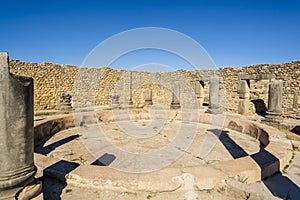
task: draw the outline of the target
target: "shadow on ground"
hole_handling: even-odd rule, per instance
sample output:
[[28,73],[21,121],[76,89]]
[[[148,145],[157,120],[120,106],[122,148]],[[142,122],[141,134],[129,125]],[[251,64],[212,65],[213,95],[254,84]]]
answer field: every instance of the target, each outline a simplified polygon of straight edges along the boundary
[[[249,156],[258,164],[261,169],[261,176],[264,184],[273,195],[280,198],[285,199],[300,199],[300,188],[292,180],[285,176],[280,173],[280,164],[279,159],[269,152],[264,149],[264,145],[260,144],[260,152],[256,153]],[[236,144],[234,140],[231,139],[227,133],[229,132],[218,129],[212,129],[208,130],[216,135],[234,159],[236,159],[249,155],[245,152],[243,148]],[[263,179],[269,172],[270,167],[274,169],[278,172],[274,175],[265,179]]]
[[47,137],[36,143],[38,144],[35,145],[35,150],[34,148],[35,153],[40,153],[38,154],[46,155],[50,153],[50,152],[54,150],[58,147],[63,145],[75,139],[80,137],[80,135],[76,134],[77,135],[73,135],[60,140],[46,146],[44,146],[45,144],[52,136]]
[[228,135],[228,131],[226,131],[218,129],[209,129],[208,131],[212,132],[214,134],[218,137],[220,141],[231,155],[234,159],[240,158],[243,157],[248,156],[248,153],[241,147]]
[[66,186],[67,185],[65,177],[66,175],[75,169],[80,165],[77,163],[62,160],[44,169],[44,175],[41,179],[41,180],[43,184],[43,199],[48,200],[46,199],[53,200],[59,200],[61,199],[61,195],[63,190]]
[[300,188],[292,181],[287,177],[282,175],[281,173],[278,173],[270,177],[265,180],[263,180],[263,182],[265,185],[273,195],[283,199],[299,199],[300,197]]
[[298,135],[300,135],[300,126],[296,126],[290,131]]
[[112,154],[104,153],[106,154],[104,154],[92,163],[91,164],[91,165],[102,166],[109,166],[116,158],[116,156]]

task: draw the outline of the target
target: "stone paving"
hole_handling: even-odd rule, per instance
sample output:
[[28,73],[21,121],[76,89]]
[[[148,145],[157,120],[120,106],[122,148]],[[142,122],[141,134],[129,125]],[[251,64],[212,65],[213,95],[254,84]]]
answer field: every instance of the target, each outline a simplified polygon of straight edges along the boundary
[[[119,165],[125,161],[119,156],[123,156],[122,152],[118,152],[114,147],[118,147],[125,152],[140,154],[150,153],[158,150],[164,147],[175,138],[182,123],[174,121],[164,125],[161,130],[157,130],[157,126],[153,123],[150,130],[157,131],[152,137],[138,138],[134,138],[125,131],[128,126],[130,129],[132,124],[128,125],[120,121],[122,128],[116,122],[106,123],[99,123],[99,125],[91,125],[80,128],[75,128],[62,131],[56,134],[44,143],[42,142],[36,147],[36,151],[47,156],[79,163],[87,166],[106,153],[113,154],[117,157],[111,164],[118,161]],[[251,137],[232,130],[224,129],[225,135],[221,137],[222,141],[218,140],[210,153],[203,160],[199,156],[200,148],[204,141],[205,137],[218,137],[209,131],[210,125],[202,124],[199,125],[191,123],[191,126],[198,127],[195,136],[192,140],[191,146],[186,149],[181,149],[180,158],[169,164],[170,167],[195,166],[233,159],[235,157],[242,157],[245,152],[250,155],[259,151],[259,142]],[[148,127],[152,123],[148,120],[141,120],[136,122],[141,128]],[[105,139],[98,133],[101,129],[105,134]],[[106,140],[112,144],[109,148],[106,143],[100,139]],[[174,152],[178,148],[174,145]],[[105,159],[102,159],[104,163],[105,165]],[[226,147],[231,149],[229,151]],[[147,166],[140,166],[144,168]]]
[[[196,177],[189,174],[187,169],[183,169],[183,167],[206,166],[223,161],[228,161],[237,157],[242,157],[244,153],[251,154],[255,153],[259,151],[259,145],[258,141],[247,135],[224,128],[220,138],[208,156],[203,159],[199,159],[199,147],[203,142],[205,136],[217,137],[210,129],[210,126],[206,124],[197,124],[185,122],[188,128],[190,126],[197,127],[195,136],[191,145],[183,154],[179,159],[171,163],[169,167],[180,168],[186,173],[179,173],[177,180],[180,188],[169,192],[138,190],[136,191],[116,190],[109,186],[105,189],[102,185],[110,185],[110,183],[100,184],[100,188],[95,182],[89,182],[98,178],[92,174],[101,172],[110,176],[120,177],[119,173],[110,174],[110,171],[105,170],[100,166],[107,165],[112,167],[119,157],[118,152],[107,152],[112,148],[105,148],[99,151],[97,155],[91,153],[91,149],[85,148],[101,145],[99,134],[99,130],[105,133],[104,138],[113,144],[128,152],[136,152],[140,153],[151,152],[155,148],[159,149],[176,137],[176,131],[182,122],[176,121],[169,121],[160,128],[161,122],[139,119],[141,120],[133,120],[133,124],[144,131],[144,138],[132,137],[137,136],[137,132],[128,133],[128,130],[133,130],[132,125],[123,121],[117,122],[112,121],[108,122],[102,122],[93,125],[85,124],[80,127],[68,129],[57,133],[49,139],[42,142],[36,148],[35,160],[39,167],[39,175],[44,184],[43,187],[44,193],[35,199],[135,199],[186,199],[190,200],[195,199],[272,199],[285,198],[295,199],[299,194],[299,174],[300,157],[298,152],[296,151],[294,159],[286,169],[284,174],[277,174],[263,181],[249,184],[246,177],[238,177],[234,179],[228,178],[224,181],[220,182],[210,189],[199,190],[195,188],[196,182]],[[75,169],[70,175],[60,174],[47,168],[62,160],[65,160],[72,163]],[[110,179],[111,183],[124,185],[127,186],[136,181],[140,184],[144,184],[142,176],[133,177],[121,175],[123,178],[122,183],[116,180]],[[156,181],[146,187],[155,188],[155,183],[158,188],[170,188],[159,184],[170,179],[166,170],[159,175],[156,175]],[[97,159],[101,155],[105,155],[105,152],[116,157],[112,159],[108,156],[103,159]],[[204,181],[213,179],[208,173],[208,180],[199,169]],[[86,166],[87,168],[80,168],[76,169],[76,163]],[[295,140],[294,149],[297,150],[297,144]],[[70,167],[69,163],[65,163],[66,168]],[[95,169],[101,168],[102,172]],[[149,141],[149,135],[153,142]],[[48,158],[54,159],[51,162]],[[174,188],[178,187],[175,183]]]

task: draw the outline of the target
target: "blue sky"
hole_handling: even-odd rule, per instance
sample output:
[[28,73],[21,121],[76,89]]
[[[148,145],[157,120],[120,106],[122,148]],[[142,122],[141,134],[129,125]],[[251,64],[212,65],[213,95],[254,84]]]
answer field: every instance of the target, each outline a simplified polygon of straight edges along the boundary
[[[70,0],[47,0],[41,1],[37,0],[13,1],[1,1],[0,6],[0,50],[9,52],[11,59],[18,59],[22,61],[41,62],[50,62],[64,64],[81,65],[88,54],[100,43],[111,36],[130,29],[145,27],[162,27],[178,31],[194,39],[207,51],[214,61],[217,67],[232,66],[242,66],[261,63],[283,63],[300,58],[300,3],[296,1],[258,0],[221,1],[214,0],[200,1],[169,1],[163,0],[141,1],[120,1],[112,0],[108,1]],[[132,52],[113,63],[111,67],[130,69],[146,63],[160,63],[164,65],[169,65],[176,69],[183,68],[190,69],[189,63],[165,52],[148,50],[143,52]]]

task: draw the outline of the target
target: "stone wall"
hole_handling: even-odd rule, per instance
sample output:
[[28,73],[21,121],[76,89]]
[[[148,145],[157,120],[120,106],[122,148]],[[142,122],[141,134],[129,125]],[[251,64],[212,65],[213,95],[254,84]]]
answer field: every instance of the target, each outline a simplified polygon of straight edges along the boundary
[[[255,75],[270,74],[268,75],[274,74],[276,79],[283,81],[283,102],[282,106],[283,110],[283,116],[287,117],[296,118],[300,118],[300,102],[298,97],[300,94],[300,61],[294,61],[290,63],[280,64],[263,64],[248,66],[241,68],[230,67],[224,68],[219,69],[220,73],[224,80],[224,84],[226,89],[226,106],[228,111],[233,112],[237,112],[238,107],[237,107],[239,99],[237,94],[237,90],[238,82],[240,78],[243,74],[251,74]],[[250,80],[250,100],[262,99],[264,101],[266,108],[268,105],[268,88],[269,80]],[[251,114],[255,113],[253,102],[249,108]]]
[[[218,70],[196,70],[192,71],[180,70],[173,72],[160,72],[154,73],[119,70],[115,70],[108,68],[82,68],[66,65],[61,65],[46,63],[39,64],[16,61],[10,61],[11,73],[27,75],[33,77],[35,82],[35,110],[57,109],[60,99],[60,94],[65,93],[72,94],[73,107],[83,107],[97,105],[109,105],[111,101],[109,95],[115,93],[120,95],[120,103],[127,106],[130,95],[130,75],[132,84],[131,91],[133,103],[136,105],[143,105],[145,98],[145,89],[149,87],[152,91],[153,103],[162,105],[169,106],[171,102],[173,89],[177,84],[180,88],[180,99],[183,107],[189,109],[194,107],[196,97],[194,90],[194,81],[202,81],[204,85],[204,103],[208,103],[208,96],[209,78],[213,73],[221,75],[222,93],[225,99],[224,108],[230,112],[237,112],[239,99],[237,92],[239,80],[243,74],[274,74],[276,79],[283,80],[283,113],[285,117],[299,118],[300,108],[300,91],[299,87],[300,81],[300,61],[296,61],[289,63],[274,65],[276,64],[266,64],[247,66],[242,68],[232,67],[221,68]],[[263,101],[267,108],[268,99],[268,88],[269,80],[254,80],[249,80],[251,101],[259,99]],[[253,103],[249,103],[249,114],[255,114],[255,107]]]
[[63,66],[55,64],[49,63],[42,63],[42,64],[23,62],[15,61],[11,60],[9,64],[11,73],[33,77],[34,81],[34,104],[35,110],[39,110],[56,109],[57,105],[60,100],[60,94],[65,93],[71,93],[73,88],[73,84],[78,71],[78,67],[66,65]]
[[152,90],[152,100],[154,104],[165,106],[170,106],[172,99],[172,94],[175,87],[179,87],[180,93],[179,98],[183,109],[192,109],[196,107],[196,99],[192,82],[193,79],[181,70],[173,72],[166,72],[154,73],[131,71],[133,72],[128,71],[124,73],[116,85],[114,92],[120,95],[120,103],[127,105],[130,95],[130,74],[131,72],[132,92],[132,100],[134,105],[143,105],[145,100],[145,89],[148,88]]

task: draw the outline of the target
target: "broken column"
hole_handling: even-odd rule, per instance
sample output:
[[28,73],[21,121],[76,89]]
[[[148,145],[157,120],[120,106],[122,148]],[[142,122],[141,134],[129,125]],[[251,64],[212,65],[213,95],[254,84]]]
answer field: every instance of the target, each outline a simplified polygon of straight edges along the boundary
[[195,92],[198,103],[198,107],[199,109],[203,108],[204,96],[204,85],[203,85],[204,83],[199,80],[196,80],[194,84],[195,84]]
[[34,178],[37,170],[34,164],[34,134],[33,123],[34,119],[33,98],[33,79],[29,77],[13,75],[9,73],[9,62],[7,53],[0,53],[0,136],[0,199],[30,199],[41,193],[41,183]]
[[207,112],[210,113],[214,114],[218,114],[222,113],[220,106],[220,80],[218,76],[214,75],[210,78],[209,85],[209,106]]
[[116,94],[112,94],[111,96],[110,94],[111,102],[111,107],[114,108],[119,108],[120,106],[119,100],[120,96],[121,95]]
[[153,104],[152,99],[152,90],[148,88],[145,90],[146,94],[145,101],[145,105],[152,105]]
[[249,101],[250,95],[250,90],[246,80],[240,80],[238,84],[238,89],[239,99],[238,112],[240,114],[247,114],[248,112],[248,111],[250,100]]
[[72,96],[69,94],[64,94],[64,93],[59,96],[61,97],[60,104],[60,110],[63,110],[68,111],[72,110],[71,101]]
[[179,109],[181,108],[180,103],[180,86],[177,84],[176,83],[173,89],[172,97],[172,101],[170,107],[170,109]]
[[278,80],[275,80],[271,82],[269,86],[268,99],[268,110],[265,117],[266,117],[265,121],[276,122],[278,122],[279,123],[281,119],[282,109],[282,81]]

